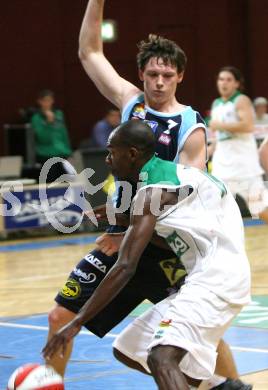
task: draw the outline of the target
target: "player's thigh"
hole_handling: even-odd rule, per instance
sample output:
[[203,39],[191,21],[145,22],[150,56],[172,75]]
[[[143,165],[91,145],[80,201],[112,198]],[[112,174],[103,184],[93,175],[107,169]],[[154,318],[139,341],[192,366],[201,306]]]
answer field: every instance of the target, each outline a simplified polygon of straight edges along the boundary
[[[173,281],[178,281],[176,273],[174,280],[170,265],[171,263],[177,271],[177,261],[171,251],[167,250],[163,250],[150,244],[145,250],[141,257],[135,274],[127,284],[113,300],[97,315],[92,320],[85,324],[88,329],[95,334],[102,337],[110,331],[125,318],[141,303],[146,299],[150,300],[152,303],[156,303],[164,299],[169,296],[172,289],[177,290],[177,284]],[[165,274],[165,262],[169,263],[167,270],[171,273]],[[186,273],[183,270],[183,275]]]
[[180,293],[174,294],[153,307],[141,316],[134,320],[116,339],[114,343],[114,347],[127,357],[139,363],[149,372],[147,363],[148,351],[152,348],[158,345],[170,345],[184,349],[188,352],[180,365],[183,372],[191,378],[202,379],[206,379],[214,372],[216,361],[216,349],[220,339],[236,314],[241,310],[241,306],[231,305],[224,301],[208,290],[198,287],[183,287]]
[[118,350],[124,355],[142,365],[144,369],[148,372],[150,372],[147,364],[148,350],[148,346],[152,339],[156,328],[163,318],[165,313],[169,306],[172,296],[170,296],[152,307],[128,325],[117,337],[113,343],[113,347]]
[[113,256],[106,256],[101,251],[93,250],[82,259],[74,268],[71,272],[67,280],[55,298],[55,300],[58,304],[71,311],[77,313],[94,292],[100,283],[117,260],[117,255]]
[[95,334],[100,337],[104,336],[123,320],[140,304],[144,301],[143,287],[138,279],[134,277],[128,283],[111,302],[108,303],[104,309],[100,312],[91,320],[85,324],[88,329]]
[[175,347],[182,348],[188,352],[185,356],[180,364],[181,370],[187,375],[192,378],[199,379],[208,379],[213,373],[215,369],[217,355],[216,350],[219,342],[232,320],[240,311],[243,306],[232,304],[222,299],[214,293],[203,286],[195,285],[189,282],[184,285],[179,293],[171,300],[163,318],[156,328],[151,342],[148,347],[148,350],[158,345],[171,345]]

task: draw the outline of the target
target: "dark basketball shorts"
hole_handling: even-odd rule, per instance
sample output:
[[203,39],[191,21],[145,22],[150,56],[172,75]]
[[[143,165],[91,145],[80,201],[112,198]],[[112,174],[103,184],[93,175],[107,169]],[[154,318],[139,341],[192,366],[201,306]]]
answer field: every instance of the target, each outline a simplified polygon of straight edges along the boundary
[[[174,253],[149,244],[141,256],[135,275],[113,300],[93,319],[86,323],[85,327],[98,336],[102,337],[125,318],[134,309],[142,302],[147,299],[153,303],[156,303],[165,298],[170,294],[177,290],[184,279],[186,273],[178,258],[174,257]],[[108,272],[117,260],[117,254],[113,256],[108,256],[97,250],[93,250],[81,260],[72,271],[68,279],[63,287],[59,292],[55,299],[57,303],[71,311],[77,313],[90,297]]]

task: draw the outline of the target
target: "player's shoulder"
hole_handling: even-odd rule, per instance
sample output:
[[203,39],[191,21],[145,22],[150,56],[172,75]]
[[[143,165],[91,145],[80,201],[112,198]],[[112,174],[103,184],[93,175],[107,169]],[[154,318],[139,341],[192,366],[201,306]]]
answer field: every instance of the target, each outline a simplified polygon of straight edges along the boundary
[[195,124],[200,124],[205,125],[205,122],[202,116],[198,111],[194,109],[190,106],[186,106],[184,110],[183,110],[181,114],[182,118],[183,121],[189,124],[189,123],[194,125]]
[[237,104],[242,104],[240,103],[248,104],[252,105],[252,102],[250,98],[245,94],[242,93],[240,94],[236,97],[235,102]]
[[213,109],[220,105],[222,102],[222,98],[218,97],[219,98],[214,99],[212,103],[212,107],[211,105],[212,109]]
[[127,121],[131,112],[136,105],[140,104],[144,105],[144,94],[141,90],[137,90],[136,93],[130,96],[129,97],[129,98],[125,103],[122,108],[122,122]]

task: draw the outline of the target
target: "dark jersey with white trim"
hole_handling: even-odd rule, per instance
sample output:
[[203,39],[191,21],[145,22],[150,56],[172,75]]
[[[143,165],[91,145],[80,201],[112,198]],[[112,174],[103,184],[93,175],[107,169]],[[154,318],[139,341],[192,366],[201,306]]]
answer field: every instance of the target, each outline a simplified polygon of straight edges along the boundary
[[[198,128],[203,128],[206,133],[206,126],[204,121],[200,114],[189,106],[185,106],[184,110],[174,113],[165,113],[156,111],[144,105],[144,93],[131,99],[122,112],[122,123],[132,119],[145,121],[151,128],[155,135],[156,141],[156,148],[155,152],[156,156],[164,160],[179,162],[179,154],[182,149],[187,139],[192,132]],[[120,182],[116,182],[117,189],[115,199],[116,208],[119,208],[121,204],[122,194],[123,189],[120,185]],[[136,192],[136,184],[132,184],[132,198]]]
[[185,142],[190,134],[197,128],[202,128],[206,131],[205,123],[201,116],[198,112],[193,110],[190,106],[186,106],[185,109],[179,112],[170,114],[156,111],[146,106],[144,102],[144,95],[142,94],[131,100],[124,109],[122,115],[122,122],[133,119],[143,120],[151,127],[156,139],[156,156],[162,159],[172,161],[179,162],[179,154],[183,147]]

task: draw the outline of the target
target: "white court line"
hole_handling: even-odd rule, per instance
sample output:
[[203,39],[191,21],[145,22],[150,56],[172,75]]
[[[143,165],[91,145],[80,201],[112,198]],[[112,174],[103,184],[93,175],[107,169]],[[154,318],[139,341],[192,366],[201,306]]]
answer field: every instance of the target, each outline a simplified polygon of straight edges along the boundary
[[67,383],[75,382],[83,380],[91,379],[95,378],[104,377],[121,374],[129,373],[132,371],[129,369],[119,369],[121,370],[104,371],[97,373],[96,373],[93,375],[83,375],[75,377],[69,378],[65,378],[65,382]]
[[[20,324],[4,322],[0,322],[0,327],[17,328],[24,329],[39,330],[43,330],[48,331],[48,327],[46,326],[40,326],[32,325]],[[79,334],[91,336],[95,336],[94,334],[89,331],[80,331]],[[107,337],[114,338],[118,336],[118,334],[109,333],[104,336]]]
[[234,350],[250,352],[267,353],[268,353],[268,349],[251,348],[244,347],[230,346],[231,349]]
[[[33,325],[19,324],[4,322],[0,322],[0,327],[17,328],[23,329],[40,330],[48,331],[48,327],[46,326],[39,326]],[[234,346],[230,346],[231,349],[234,350],[249,352],[268,353],[268,349],[253,348],[243,347]],[[84,335],[91,336],[95,336],[94,334],[88,331],[80,331],[79,334]],[[109,333],[104,336],[107,337],[114,338],[118,336],[118,334]]]

